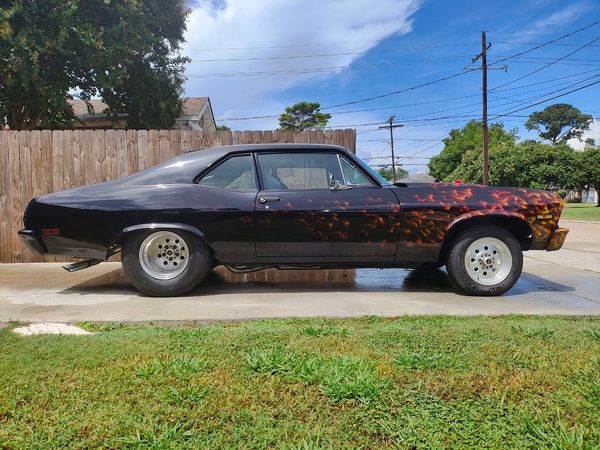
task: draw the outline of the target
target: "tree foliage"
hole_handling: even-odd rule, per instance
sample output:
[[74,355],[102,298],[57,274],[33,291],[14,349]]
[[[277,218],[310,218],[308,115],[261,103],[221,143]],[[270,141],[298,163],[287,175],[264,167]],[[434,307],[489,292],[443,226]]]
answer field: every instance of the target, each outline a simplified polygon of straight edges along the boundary
[[577,108],[569,104],[561,103],[551,105],[541,111],[533,112],[529,117],[524,126],[529,130],[537,130],[541,138],[549,141],[554,145],[561,142],[565,142],[573,138],[580,138],[585,130],[588,130],[593,119],[592,115],[584,114]]
[[577,166],[576,174],[579,185],[580,188],[585,189],[594,188],[597,193],[597,206],[600,207],[600,146],[598,147],[588,147],[582,152],[578,153],[579,163]]
[[0,124],[15,129],[70,127],[75,117],[67,100],[74,95],[85,100],[100,96],[108,106],[106,113],[109,117],[127,116],[128,126],[135,128],[164,128],[172,126],[182,107],[183,68],[188,59],[176,55],[183,40],[187,10],[184,0],[139,0],[135,1],[121,0],[2,0],[0,12]]
[[[378,172],[380,175],[389,181],[393,181],[393,171],[392,166],[387,166],[389,167],[380,168]],[[396,180],[399,180],[408,177],[408,171],[401,167],[396,165]]]
[[[490,185],[503,186],[513,186],[543,189],[555,189],[562,188],[573,189],[577,187],[579,183],[578,173],[574,168],[577,164],[577,157],[576,152],[565,144],[554,146],[533,141],[525,141],[516,145],[490,148],[489,157],[490,166],[489,175]],[[460,179],[466,182],[480,184],[483,180],[483,174],[481,156],[478,151],[468,151],[459,165],[451,175],[452,179]]]
[[320,112],[320,104],[316,102],[310,102],[302,101],[290,106],[286,107],[284,113],[279,116],[279,129],[286,131],[300,131],[308,129],[319,128],[326,126],[331,116],[330,114]]
[[[428,166],[431,176],[441,181],[453,181],[452,174],[460,164],[465,154],[470,153],[474,156],[479,155],[480,161],[482,157],[482,122],[471,120],[463,128],[450,130],[449,137],[443,140],[444,144],[444,149],[437,155],[432,158]],[[508,148],[514,146],[516,141],[516,131],[512,130],[506,132],[502,123],[494,123],[489,126],[489,149],[502,148]]]

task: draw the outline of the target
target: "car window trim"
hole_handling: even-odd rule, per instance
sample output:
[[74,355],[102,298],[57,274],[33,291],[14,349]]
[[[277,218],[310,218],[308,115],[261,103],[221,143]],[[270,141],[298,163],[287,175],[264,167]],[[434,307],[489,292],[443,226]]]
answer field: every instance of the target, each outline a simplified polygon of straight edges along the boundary
[[[242,153],[230,153],[225,155],[220,159],[211,164],[206,167],[195,176],[193,180],[193,184],[199,187],[215,189],[220,189],[237,192],[258,192],[261,186],[258,178],[257,167],[253,152],[246,152]],[[236,189],[224,187],[208,186],[199,185],[200,180],[210,173],[212,171],[230,159],[235,157],[239,157],[241,156],[249,156],[251,160],[254,172],[254,174],[257,186],[253,189]]]
[[[368,186],[354,185],[350,186],[354,189],[354,188],[358,189],[365,188],[381,187],[382,185],[378,182],[364,170],[361,166],[357,164],[352,160],[351,160],[344,155],[340,155],[341,159],[344,159],[352,168],[356,170],[361,174],[362,174],[365,179],[369,180],[372,184]],[[340,165],[342,169],[343,174],[343,167],[340,160]],[[345,178],[345,173],[344,176]]]
[[[288,155],[299,154],[332,154],[337,156],[340,170],[343,177],[343,173],[339,159],[340,153],[334,149],[320,152],[315,152],[317,151],[307,149],[306,151],[302,150],[296,150],[292,152],[283,149],[279,150],[254,152],[256,160],[257,170],[258,170],[260,191],[268,191],[263,188],[262,176],[262,172],[260,169],[260,163],[259,156],[262,154],[284,154]],[[286,192],[296,192],[319,191],[328,191],[332,189],[328,187],[326,188],[296,189],[289,189],[269,190],[273,192],[277,191]]]
[[[340,158],[345,158],[352,166],[357,168],[368,179],[374,183],[370,186],[352,186],[352,189],[381,188],[383,185],[367,172],[363,169],[361,165],[357,163],[344,152],[334,149],[329,149],[325,151],[317,152],[314,150],[309,149],[303,150],[295,150],[291,152],[284,149],[272,149],[274,150],[262,151],[257,151],[253,152],[259,185],[259,191],[266,191],[263,186],[262,173],[260,166],[259,156],[263,154],[313,154],[318,153],[325,154],[335,154],[338,159],[338,163],[340,166],[340,170],[344,179],[344,184],[346,185],[345,177],[341,163]],[[313,189],[288,189],[272,190],[273,192],[277,191],[286,192],[326,191],[332,190],[330,188],[315,188]]]

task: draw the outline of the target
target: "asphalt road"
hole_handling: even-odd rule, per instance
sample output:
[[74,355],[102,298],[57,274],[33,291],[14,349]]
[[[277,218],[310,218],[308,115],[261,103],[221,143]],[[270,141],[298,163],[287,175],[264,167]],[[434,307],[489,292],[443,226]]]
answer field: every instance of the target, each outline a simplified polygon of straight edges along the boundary
[[514,288],[503,296],[487,298],[462,296],[454,293],[443,270],[425,274],[403,269],[389,269],[280,271],[268,270],[245,275],[235,275],[222,268],[214,270],[205,282],[186,296],[175,298],[150,298],[141,296],[123,275],[119,263],[106,263],[74,273],[68,273],[55,263],[21,264],[0,264],[0,323],[11,320],[73,322],[77,321],[160,322],[174,321],[197,322],[283,317],[310,317],[314,316],[345,317],[368,315],[393,316],[408,314],[488,315],[521,314],[600,315],[600,223],[561,221],[561,225],[571,229],[564,248],[557,252],[526,252],[523,276]]

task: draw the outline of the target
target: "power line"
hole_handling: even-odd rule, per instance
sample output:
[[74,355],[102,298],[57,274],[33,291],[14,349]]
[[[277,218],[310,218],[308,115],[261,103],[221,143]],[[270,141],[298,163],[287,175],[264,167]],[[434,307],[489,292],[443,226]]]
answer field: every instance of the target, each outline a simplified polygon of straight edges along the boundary
[[[394,141],[409,141],[426,142],[430,142],[434,140],[432,139],[410,138],[394,138]],[[364,140],[357,140],[357,143],[370,142],[388,142],[384,139],[368,139]]]
[[[494,41],[495,46],[496,45],[527,45],[542,46],[543,44],[539,43],[535,43],[531,42],[532,43],[520,42],[510,42]],[[582,44],[580,43],[547,43],[544,45],[556,46],[570,46],[574,47]],[[600,46],[600,44],[592,44],[591,46],[593,47]]]
[[521,80],[549,67],[579,51],[587,47],[596,41],[600,40],[600,37],[598,37],[578,48],[564,56],[553,61],[541,67],[522,76],[508,82],[502,84],[490,90],[492,91]]
[[578,33],[582,31],[590,28],[600,23],[600,21],[596,21],[596,22],[566,34],[559,37],[546,42],[535,46],[529,49],[499,60],[494,61],[493,64],[497,64],[501,62],[506,61],[515,57],[524,55],[538,49]]
[[373,64],[363,65],[353,65],[349,64],[341,66],[317,67],[312,68],[308,67],[304,68],[288,69],[265,71],[241,72],[220,72],[198,73],[191,73],[185,75],[189,78],[222,78],[237,77],[260,76],[286,75],[295,74],[304,74],[321,73],[338,72],[344,70],[372,70],[376,69],[409,65],[424,64],[436,64],[441,62],[445,62],[464,59],[464,56],[453,56],[436,59],[422,60],[404,61],[392,63]]
[[[191,51],[221,51],[244,50],[266,49],[289,48],[296,48],[322,46],[345,45],[367,43],[378,43],[383,41],[385,39],[381,39],[377,40],[353,41],[331,43],[310,43],[291,45],[262,46],[246,47],[231,47],[209,48],[192,48]],[[461,44],[449,44],[430,46],[409,47],[396,49],[395,51],[412,51],[433,49],[462,47],[474,45],[477,43],[463,43]]]
[[549,101],[562,97],[571,93],[576,92],[600,83],[600,79],[596,81],[588,84],[575,89],[569,91],[565,93],[557,95],[547,99],[528,105],[524,107],[513,110],[505,114],[495,115],[494,118],[498,118],[512,115],[513,114],[540,104]]
[[[331,115],[350,114],[364,112],[382,111],[392,109],[431,104],[440,103],[468,98],[477,97],[481,94],[470,94],[472,95],[467,95],[428,101],[402,104],[375,108],[370,108],[332,112]],[[495,92],[503,92],[517,90],[548,83],[590,73],[598,70],[596,68],[588,70],[558,77],[553,78],[533,83],[502,89],[495,90]],[[268,115],[261,115],[245,117],[237,117],[229,118],[221,117],[216,120],[222,121],[236,121],[251,120],[273,118],[277,118],[281,114],[270,114]]]
[[[256,57],[230,58],[202,59],[192,59],[191,62],[196,63],[200,62],[204,63],[209,62],[230,62],[253,61],[279,60],[300,59],[330,57],[347,56],[362,55],[366,53],[366,51],[361,51],[359,52],[344,52],[320,54],[289,55],[265,56]],[[396,53],[404,51],[400,49],[391,49],[387,50],[382,50],[371,52],[369,52],[370,55]]]
[[328,106],[321,109],[329,109],[334,108],[366,102],[406,92],[431,85],[451,79],[461,76],[472,71],[464,71],[458,73],[417,85],[388,93],[361,99],[343,103]]

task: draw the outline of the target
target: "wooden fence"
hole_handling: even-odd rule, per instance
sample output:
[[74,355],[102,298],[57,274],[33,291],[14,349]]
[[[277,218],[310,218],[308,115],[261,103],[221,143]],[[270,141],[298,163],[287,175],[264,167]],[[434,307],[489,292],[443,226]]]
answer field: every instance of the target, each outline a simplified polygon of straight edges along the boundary
[[355,130],[342,130],[312,131],[303,132],[255,131],[233,132],[229,131],[201,132],[178,130],[84,130],[0,131],[0,262],[62,261],[67,259],[51,257],[38,257],[23,246],[17,232],[22,226],[22,214],[30,199],[47,193],[119,178],[159,163],[182,153],[219,145],[269,143],[317,143],[342,145],[355,151]]

